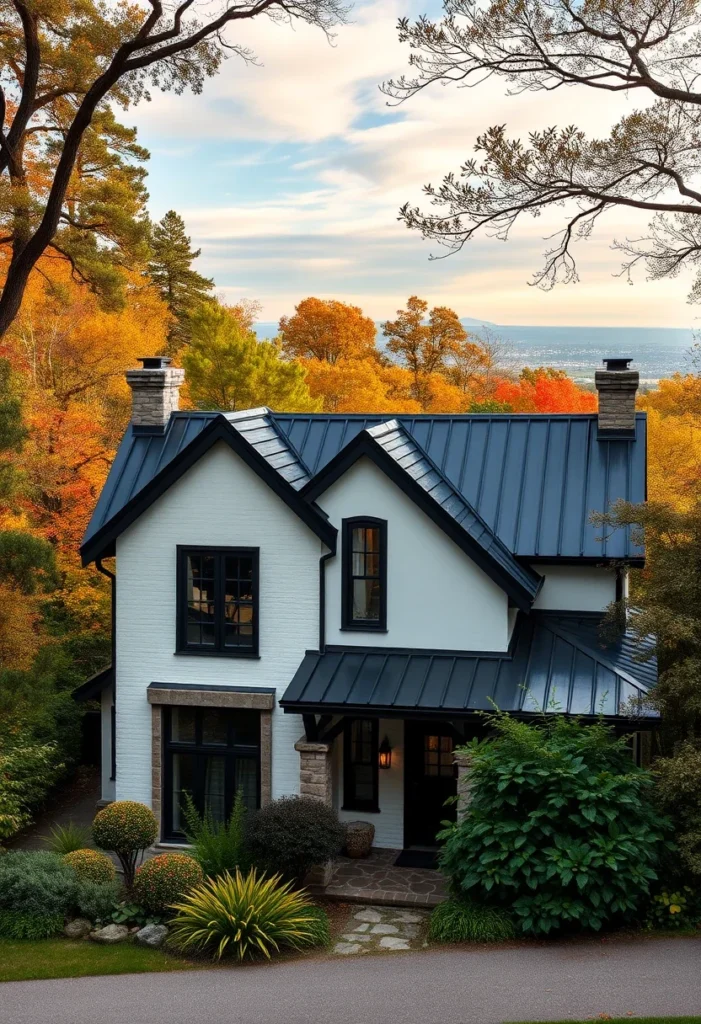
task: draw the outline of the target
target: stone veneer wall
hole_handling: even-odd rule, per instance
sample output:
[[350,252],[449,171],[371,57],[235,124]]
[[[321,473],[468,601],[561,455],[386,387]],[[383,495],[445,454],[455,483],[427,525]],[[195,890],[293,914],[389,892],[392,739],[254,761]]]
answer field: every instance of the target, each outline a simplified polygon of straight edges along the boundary
[[457,767],[458,774],[457,779],[457,794],[458,798],[457,811],[458,820],[461,820],[464,816],[471,800],[472,791],[471,766],[471,760],[468,754],[457,753],[454,757],[454,762]]
[[272,778],[272,710],[274,698],[272,694],[228,692],[197,690],[148,689],[148,697],[152,714],[152,792],[151,807],[161,829],[163,769],[162,761],[163,753],[162,710],[164,705],[174,706],[209,706],[227,708],[246,708],[260,711],[260,793],[261,807],[271,802]]
[[332,763],[331,758],[332,744],[324,743],[312,743],[302,739],[295,744],[295,749],[300,753],[300,796],[317,799],[329,806],[333,804],[332,770]]

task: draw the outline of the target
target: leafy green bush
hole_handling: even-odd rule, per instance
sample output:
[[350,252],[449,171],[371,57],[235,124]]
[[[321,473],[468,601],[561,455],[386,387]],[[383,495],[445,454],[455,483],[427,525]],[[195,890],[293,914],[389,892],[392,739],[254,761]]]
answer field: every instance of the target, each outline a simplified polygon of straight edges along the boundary
[[93,820],[92,833],[95,844],[102,849],[112,851],[117,855],[123,869],[125,886],[129,889],[133,886],[136,863],[139,855],[154,842],[158,834],[158,824],[151,810],[146,805],[132,801],[116,801],[103,808]]
[[64,925],[64,914],[43,915],[26,913],[19,911],[0,909],[0,937],[18,940],[38,940],[48,938],[61,932]]
[[234,806],[227,822],[216,821],[208,810],[201,817],[190,796],[186,793],[184,812],[187,830],[187,839],[192,848],[192,856],[197,860],[206,876],[215,877],[222,874],[226,871],[233,872],[237,869],[245,873],[251,866],[250,858],[245,845],[245,827],[246,807],[243,801],[243,794],[240,789],[236,795]]
[[53,744],[30,743],[4,748],[0,747],[0,841],[8,838],[32,822],[31,812],[54,783],[64,765],[58,764],[57,747]]
[[198,862],[191,856],[177,853],[164,853],[149,860],[137,870],[132,891],[133,899],[148,912],[160,914],[203,881],[203,871]]
[[254,863],[270,873],[277,872],[287,879],[300,883],[312,867],[325,862],[339,852],[345,842],[345,831],[335,810],[312,798],[285,797],[267,805],[253,815],[247,833],[247,845]]
[[98,883],[113,882],[116,876],[114,864],[108,856],[95,850],[89,849],[79,849],[64,855],[64,862],[70,865],[76,872],[80,878],[93,881]]
[[79,915],[93,921],[99,921],[104,922],[112,919],[112,915],[118,902],[122,887],[120,882],[115,879],[108,882],[98,882],[88,879],[79,879],[75,902],[75,908]]
[[[672,816],[675,827],[675,836],[685,870],[701,880],[701,745],[688,741],[679,745],[672,757],[659,758],[654,765],[658,795],[663,809]],[[670,677],[675,674],[683,678],[682,666],[665,674]],[[698,679],[699,675],[691,677]]]
[[66,855],[86,848],[91,836],[91,831],[89,827],[76,825],[72,821],[66,826],[56,825],[51,829],[50,836],[43,840],[52,852],[62,855]]
[[647,926],[651,929],[662,929],[669,930],[698,928],[701,924],[701,897],[690,886],[684,886],[676,891],[663,891],[651,898],[647,921]]
[[310,905],[304,912],[305,919],[308,923],[312,938],[309,945],[316,946],[328,946],[331,941],[330,924],[328,915],[322,907],[315,905]]
[[246,875],[226,873],[218,878],[209,879],[193,890],[179,903],[173,907],[177,914],[172,921],[171,941],[175,948],[210,952],[216,960],[225,955],[234,955],[240,960],[261,954],[267,958],[285,946],[295,948],[314,945],[319,942],[323,927],[318,912],[303,893],[292,891],[291,883],[282,884],[279,874],[268,879],[252,870]]
[[78,881],[75,871],[57,855],[49,852],[32,852],[18,851],[5,853],[0,859],[0,909],[29,915],[54,917],[68,914],[76,901]]
[[669,826],[651,803],[652,776],[633,764],[624,740],[615,740],[604,724],[584,725],[559,715],[545,716],[541,725],[530,725],[500,713],[488,716],[496,737],[465,746],[471,760],[472,796],[463,819],[442,831],[441,869],[450,877],[454,893],[513,910],[521,932],[541,935],[560,928],[600,929],[604,924],[632,916],[646,900]]
[[466,899],[454,898],[445,901],[437,906],[431,914],[429,926],[429,939],[434,942],[445,943],[472,942],[502,942],[513,938],[515,934],[513,922],[508,914],[501,909],[473,903]]

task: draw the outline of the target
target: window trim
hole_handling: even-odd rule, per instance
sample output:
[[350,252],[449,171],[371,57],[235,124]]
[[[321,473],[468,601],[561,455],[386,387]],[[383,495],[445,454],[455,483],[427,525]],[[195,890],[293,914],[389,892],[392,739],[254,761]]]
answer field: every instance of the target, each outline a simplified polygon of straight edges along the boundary
[[261,776],[262,720],[260,711],[255,709],[217,708],[228,715],[230,731],[232,720],[238,710],[253,711],[257,714],[259,723],[258,743],[256,747],[250,744],[210,745],[202,743],[202,711],[213,709],[208,706],[194,706],[196,725],[195,742],[191,743],[172,741],[172,709],[182,705],[171,705],[162,709],[162,761],[163,767],[161,788],[162,810],[162,838],[166,841],[183,841],[184,833],[175,831],[172,827],[173,815],[173,779],[172,756],[179,753],[187,754],[200,758],[210,756],[225,756],[225,794],[229,792],[231,807],[235,798],[234,781],[234,759],[245,757],[254,760],[253,753],[255,749],[256,777],[256,804],[259,809],[261,805]]
[[[176,654],[242,658],[259,658],[260,600],[259,585],[260,547],[232,547],[201,545],[177,545],[176,628]],[[251,645],[243,650],[224,646],[222,634],[223,622],[220,615],[224,603],[225,577],[221,570],[221,563],[226,556],[243,556],[252,557],[253,563],[252,581],[253,601],[253,629]],[[215,645],[211,647],[203,647],[187,643],[187,558],[189,554],[209,554],[215,556],[217,560],[215,567]]]
[[[343,735],[343,803],[342,810],[376,813],[380,813],[379,800],[379,780],[378,759],[379,737],[379,720],[375,718],[365,718],[361,716],[345,719]],[[352,726],[355,721],[366,721],[371,723],[372,769],[372,778],[373,796],[371,800],[357,800],[352,790]]]
[[[342,520],[342,612],[341,629],[345,631],[387,632],[387,520],[369,516],[358,516]],[[352,567],[352,531],[360,527],[379,527],[380,562],[379,569],[380,593],[379,620],[353,620],[352,615],[353,602],[352,589],[353,582]]]

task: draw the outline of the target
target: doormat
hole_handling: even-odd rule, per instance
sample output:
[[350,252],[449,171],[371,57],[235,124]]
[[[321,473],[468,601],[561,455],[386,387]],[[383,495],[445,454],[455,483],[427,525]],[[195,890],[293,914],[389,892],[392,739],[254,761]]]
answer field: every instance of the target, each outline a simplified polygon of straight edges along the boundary
[[394,862],[394,866],[398,867],[418,869],[437,869],[437,855],[436,851],[424,850],[414,850],[408,849],[402,851]]

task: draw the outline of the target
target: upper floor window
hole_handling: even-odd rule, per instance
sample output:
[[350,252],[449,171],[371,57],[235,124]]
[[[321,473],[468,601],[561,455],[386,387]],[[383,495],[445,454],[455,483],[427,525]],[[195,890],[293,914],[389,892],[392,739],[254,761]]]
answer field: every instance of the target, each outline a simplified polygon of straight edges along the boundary
[[364,516],[363,518],[343,519],[342,628],[347,629],[372,630],[386,630],[387,580],[387,521]]
[[250,656],[258,655],[258,548],[224,548],[178,547],[178,650],[184,652]]

